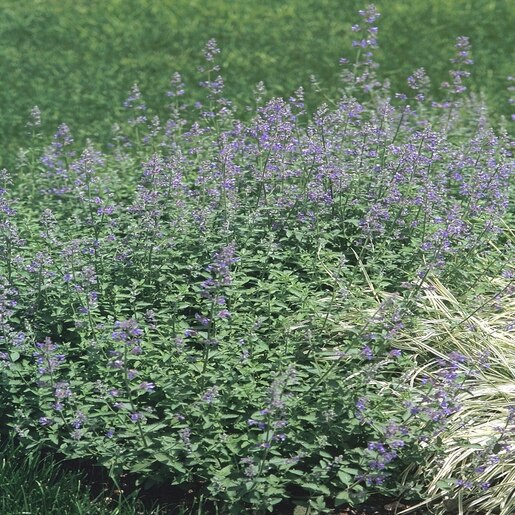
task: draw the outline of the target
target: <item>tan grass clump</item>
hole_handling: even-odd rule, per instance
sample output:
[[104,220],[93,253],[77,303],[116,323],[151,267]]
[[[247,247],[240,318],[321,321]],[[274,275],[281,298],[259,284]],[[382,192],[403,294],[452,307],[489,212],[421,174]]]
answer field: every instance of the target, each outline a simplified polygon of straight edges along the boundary
[[432,505],[432,513],[487,514],[511,515],[515,514],[515,336],[510,327],[515,317],[515,297],[511,294],[512,284],[504,279],[493,279],[491,287],[501,293],[494,298],[502,304],[496,307],[486,302],[469,314],[456,297],[436,278],[427,281],[417,309],[422,313],[418,327],[396,339],[396,345],[415,353],[422,366],[411,373],[411,384],[416,384],[420,376],[438,372],[438,360],[447,357],[450,352],[458,352],[468,359],[459,367],[469,371],[459,397],[461,409],[449,417],[447,427],[441,435],[441,451],[434,455],[423,468],[414,473],[428,482],[426,504]]

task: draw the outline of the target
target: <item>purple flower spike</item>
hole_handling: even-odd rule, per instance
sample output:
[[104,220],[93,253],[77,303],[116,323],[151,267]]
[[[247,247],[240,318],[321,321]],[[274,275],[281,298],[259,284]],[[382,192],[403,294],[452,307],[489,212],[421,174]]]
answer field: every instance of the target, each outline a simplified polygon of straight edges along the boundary
[[155,389],[155,384],[151,382],[147,382],[145,381],[139,384],[139,388],[147,392],[152,391]]
[[372,360],[374,356],[373,353],[372,349],[367,345],[363,347],[361,351],[361,355],[366,359],[368,360]]

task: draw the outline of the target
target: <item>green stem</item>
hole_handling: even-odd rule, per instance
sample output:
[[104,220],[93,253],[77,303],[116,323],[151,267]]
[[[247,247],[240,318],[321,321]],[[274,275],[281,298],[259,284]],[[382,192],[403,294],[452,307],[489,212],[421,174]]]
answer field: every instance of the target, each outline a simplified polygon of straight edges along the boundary
[[[135,404],[133,398],[131,389],[130,382],[128,375],[128,348],[125,344],[124,351],[124,379],[130,406],[133,413],[137,413]],[[139,417],[136,419],[136,424],[142,440],[144,447],[148,449],[148,442],[144,434]]]

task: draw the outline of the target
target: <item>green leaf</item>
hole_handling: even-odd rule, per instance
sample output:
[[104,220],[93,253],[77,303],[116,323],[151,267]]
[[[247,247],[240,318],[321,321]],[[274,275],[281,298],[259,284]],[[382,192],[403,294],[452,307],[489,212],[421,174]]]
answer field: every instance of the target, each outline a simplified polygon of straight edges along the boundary
[[346,472],[342,471],[344,470],[339,470],[337,474],[340,481],[345,485],[349,485],[351,482],[352,484],[352,476]]
[[155,453],[154,456],[155,460],[165,464],[168,464],[173,461],[172,460],[171,456],[163,453]]
[[335,498],[335,506],[337,506],[341,505],[345,503],[349,503],[351,501],[351,497],[348,491],[346,490],[345,490],[338,493]]
[[342,467],[341,466],[340,471],[343,471],[349,474],[354,475],[358,474],[359,471],[357,469],[350,467]]
[[226,477],[230,475],[232,471],[232,465],[228,465],[215,473],[219,477]]
[[139,472],[148,471],[150,470],[150,466],[154,463],[154,460],[148,460],[139,463],[131,467],[131,472],[135,473]]
[[187,471],[187,470],[183,465],[183,464],[178,461],[170,461],[169,464],[170,468],[171,468],[181,473],[185,474]]
[[445,480],[438,480],[436,484],[441,490],[446,491],[452,490],[456,485],[456,481],[449,479]]
[[306,484],[302,484],[303,488],[317,492],[320,492],[326,495],[330,495],[330,491],[329,488],[324,485],[320,484],[308,483],[304,483]]

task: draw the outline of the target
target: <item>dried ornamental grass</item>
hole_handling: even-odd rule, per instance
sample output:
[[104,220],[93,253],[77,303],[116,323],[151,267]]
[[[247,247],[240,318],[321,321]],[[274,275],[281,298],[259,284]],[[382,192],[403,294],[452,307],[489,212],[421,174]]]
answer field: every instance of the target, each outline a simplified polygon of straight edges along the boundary
[[[431,279],[419,307],[426,309],[426,316],[415,334],[406,334],[396,342],[399,346],[417,353],[426,362],[426,366],[414,370],[411,378],[412,384],[431,374],[438,374],[439,364],[453,352],[463,357],[459,366],[466,376],[459,398],[460,409],[449,416],[447,428],[437,437],[441,440],[441,451],[435,454],[417,474],[428,479],[426,504],[434,504],[435,513],[445,513],[449,510],[464,514],[479,513],[507,515],[512,514],[515,508],[515,375],[515,342],[510,324],[515,313],[515,297],[505,296],[501,312],[485,306],[474,315],[467,315],[454,295],[437,279]],[[495,279],[491,284],[499,291],[510,292],[510,281]],[[469,363],[482,363],[479,372],[470,373]],[[428,365],[426,356],[434,356]]]

